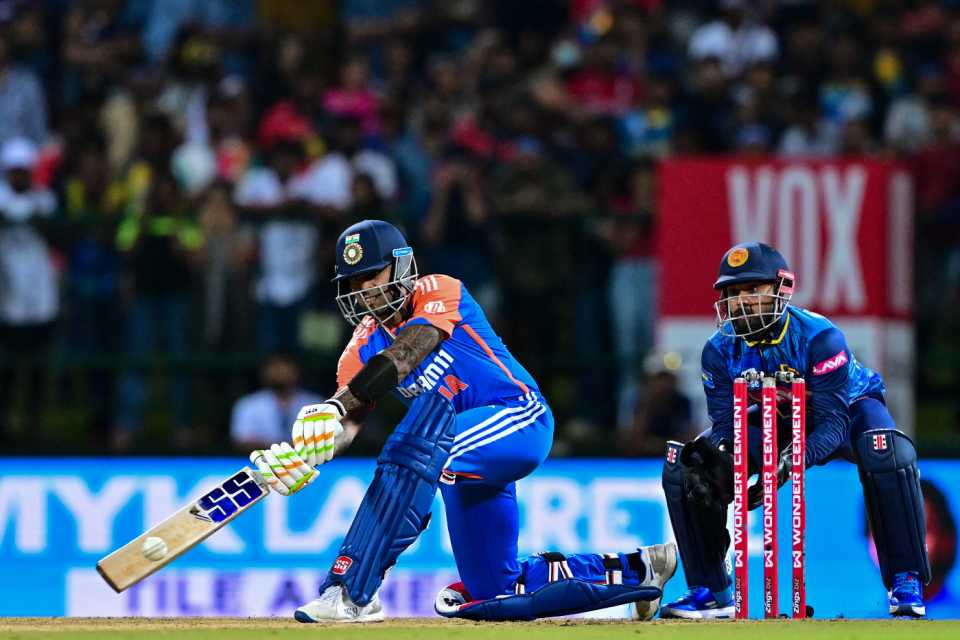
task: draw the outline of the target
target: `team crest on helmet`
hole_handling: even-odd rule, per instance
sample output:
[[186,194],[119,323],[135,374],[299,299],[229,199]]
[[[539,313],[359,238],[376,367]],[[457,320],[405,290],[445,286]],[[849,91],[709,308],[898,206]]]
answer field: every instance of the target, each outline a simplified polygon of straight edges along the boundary
[[363,247],[357,242],[346,244],[343,251],[343,258],[346,263],[351,266],[355,265],[361,261],[363,257]]
[[741,266],[746,263],[749,257],[749,253],[747,249],[743,248],[738,248],[731,250],[727,258],[727,262],[730,267],[736,268]]

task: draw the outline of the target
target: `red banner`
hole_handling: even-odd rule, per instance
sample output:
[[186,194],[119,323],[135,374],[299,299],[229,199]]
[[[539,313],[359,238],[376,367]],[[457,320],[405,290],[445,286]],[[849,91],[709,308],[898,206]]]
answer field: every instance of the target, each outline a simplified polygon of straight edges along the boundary
[[782,251],[798,280],[793,303],[830,315],[909,318],[912,304],[912,183],[905,169],[894,163],[865,159],[818,161],[745,161],[729,158],[690,158],[664,161],[660,169],[658,249],[661,269],[660,316],[710,316],[718,294],[712,289],[723,253],[733,244],[746,241],[764,241]]

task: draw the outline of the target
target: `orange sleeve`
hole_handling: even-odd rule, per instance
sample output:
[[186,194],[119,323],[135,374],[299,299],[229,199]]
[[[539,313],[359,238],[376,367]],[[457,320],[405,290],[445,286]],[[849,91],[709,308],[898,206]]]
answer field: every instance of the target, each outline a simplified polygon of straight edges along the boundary
[[406,324],[426,323],[436,327],[449,337],[456,326],[462,319],[459,307],[461,299],[461,282],[449,276],[441,275],[428,275],[420,278],[417,282],[413,296],[413,309],[411,317]]
[[337,369],[337,385],[339,389],[345,387],[362,368],[364,364],[360,356],[360,349],[365,346],[375,325],[368,316],[356,328],[350,341],[339,358]]

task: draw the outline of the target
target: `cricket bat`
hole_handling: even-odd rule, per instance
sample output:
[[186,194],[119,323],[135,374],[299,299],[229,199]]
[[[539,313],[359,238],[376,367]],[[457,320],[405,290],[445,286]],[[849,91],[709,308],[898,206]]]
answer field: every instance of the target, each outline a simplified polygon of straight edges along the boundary
[[259,473],[247,466],[242,469],[200,497],[128,543],[97,562],[97,570],[110,586],[119,593],[154,573],[197,545],[268,495],[268,485]]

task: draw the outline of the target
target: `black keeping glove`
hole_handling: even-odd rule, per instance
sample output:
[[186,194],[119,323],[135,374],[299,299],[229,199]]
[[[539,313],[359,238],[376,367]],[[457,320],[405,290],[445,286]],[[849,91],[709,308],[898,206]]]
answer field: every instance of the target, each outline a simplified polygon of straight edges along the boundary
[[[792,445],[781,450],[777,468],[777,489],[783,486],[791,474],[792,468]],[[762,505],[763,501],[763,493],[762,468],[761,473],[756,482],[748,488],[748,510],[753,510]]]
[[729,452],[712,444],[707,438],[699,438],[686,444],[681,451],[680,460],[683,466],[686,497],[695,504],[710,510],[723,510],[733,499],[733,457]]

